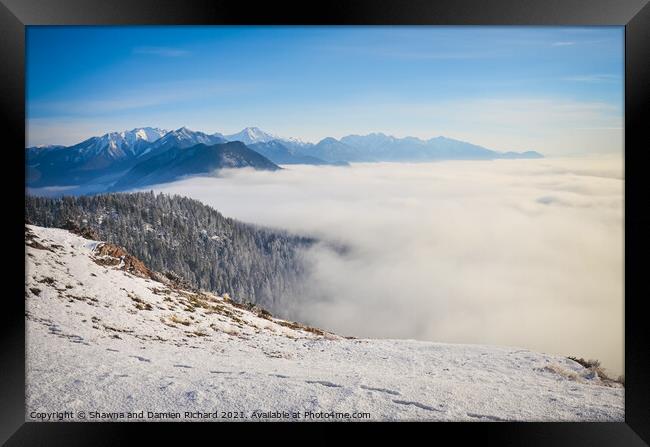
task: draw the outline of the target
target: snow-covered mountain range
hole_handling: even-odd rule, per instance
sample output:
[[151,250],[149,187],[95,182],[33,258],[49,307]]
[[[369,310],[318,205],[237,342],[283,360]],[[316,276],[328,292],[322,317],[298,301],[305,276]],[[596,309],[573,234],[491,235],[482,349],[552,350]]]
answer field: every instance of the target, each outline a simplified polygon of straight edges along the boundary
[[[148,184],[142,179],[132,182],[127,181],[146,171],[148,176],[153,169],[160,167],[161,155],[166,154],[163,164],[176,166],[176,177],[200,173],[208,173],[217,169],[248,166],[257,169],[279,169],[276,165],[265,157],[246,148],[236,150],[239,154],[224,158],[216,155],[232,151],[233,147],[217,147],[230,143],[218,134],[208,134],[183,127],[170,131],[153,128],[139,128],[128,131],[108,133],[100,137],[93,137],[70,147],[28,148],[26,153],[27,175],[27,185],[32,188],[37,187],[77,185],[88,185],[97,192],[113,189],[117,183],[128,189],[134,186]],[[184,165],[193,167],[185,173],[181,168]],[[211,159],[201,167],[199,161],[207,158]],[[186,158],[191,153],[197,158],[193,161]],[[186,153],[178,150],[195,149]]]
[[77,151],[80,157],[87,160],[93,157],[101,156],[105,156],[111,159],[118,159],[131,156],[138,156],[140,150],[148,146],[147,143],[153,143],[169,132],[160,128],[144,127],[120,132],[111,132],[98,137],[92,137],[69,148]]
[[373,133],[365,136],[351,135],[338,139],[329,136],[316,143],[307,143],[294,138],[279,137],[255,127],[248,127],[237,133],[225,136],[220,133],[209,134],[184,127],[169,131],[148,126],[120,132],[113,132],[97,137],[93,137],[72,146],[27,147],[27,186],[34,187],[80,185],[92,183],[101,185],[100,190],[105,190],[136,165],[152,159],[172,149],[184,149],[200,145],[210,146],[239,141],[275,164],[307,164],[322,165],[326,164],[345,165],[351,162],[416,162],[436,160],[489,160],[507,158],[541,158],[541,154],[533,151],[519,152],[499,152],[466,142],[443,137],[424,140],[413,137],[398,138],[380,133]]
[[408,340],[379,340],[347,338],[300,324],[275,318],[262,309],[236,304],[228,297],[186,288],[173,277],[154,272],[119,246],[85,238],[65,230],[26,225],[25,232],[26,254],[26,418],[31,421],[43,414],[59,412],[63,407],[77,415],[82,411],[88,420],[127,420],[127,411],[144,420],[331,420],[337,412],[340,419],[478,421],[624,421],[624,390],[621,385],[601,379],[596,372],[567,358],[508,347],[446,344]]

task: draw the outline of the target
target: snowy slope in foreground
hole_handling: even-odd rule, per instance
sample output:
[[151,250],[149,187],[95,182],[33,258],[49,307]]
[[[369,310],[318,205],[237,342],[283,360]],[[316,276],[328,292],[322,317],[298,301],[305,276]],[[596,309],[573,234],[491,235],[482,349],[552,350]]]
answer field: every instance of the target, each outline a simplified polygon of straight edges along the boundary
[[606,386],[580,365],[566,358],[506,347],[445,344],[404,340],[348,339],[276,319],[232,304],[226,299],[205,293],[187,291],[154,273],[116,247],[85,239],[64,230],[26,227],[27,269],[26,288],[27,360],[26,418],[33,421],[35,412],[85,411],[88,421],[92,412],[116,413],[105,419],[120,418],[119,412],[137,412],[178,413],[183,420],[186,412],[243,412],[245,419],[255,419],[253,412],[289,411],[336,412],[367,412],[373,420],[453,420],[486,421],[519,420],[622,421],[624,417],[624,389],[619,386]]

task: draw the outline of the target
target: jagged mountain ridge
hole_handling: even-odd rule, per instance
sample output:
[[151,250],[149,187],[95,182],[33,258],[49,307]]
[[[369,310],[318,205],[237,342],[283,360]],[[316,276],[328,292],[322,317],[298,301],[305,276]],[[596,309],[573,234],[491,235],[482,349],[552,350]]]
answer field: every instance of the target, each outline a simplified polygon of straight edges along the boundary
[[239,140],[272,162],[279,164],[331,164],[344,165],[350,162],[368,162],[389,161],[406,162],[457,159],[539,158],[543,156],[535,151],[517,152],[499,152],[469,143],[443,137],[438,137],[427,140],[412,137],[398,138],[379,133],[364,135],[351,135],[338,139],[327,137],[315,144],[303,142],[294,138],[279,137],[255,127],[247,128],[238,133],[225,136],[219,133],[208,134],[183,127],[172,131],[153,128],[142,128],[106,134],[101,137],[94,137],[72,146],[31,147],[26,149],[27,167],[27,186],[34,187],[77,185],[92,182],[110,187],[125,173],[137,164],[153,158],[171,149],[192,147],[198,144],[212,145]]
[[191,130],[185,127],[180,128],[166,133],[157,140],[152,142],[142,153],[139,158],[139,163],[145,160],[161,154],[170,149],[179,148],[186,148],[195,146],[199,144],[203,144],[207,146],[224,143],[228,141],[219,134],[208,134],[198,131]]
[[56,184],[64,185],[84,183],[90,181],[96,181],[98,177],[113,176],[120,171],[127,169],[154,143],[160,139],[167,131],[156,128],[146,127],[133,129],[129,131],[107,133],[99,137],[93,137],[71,146],[61,146],[31,147],[26,149],[27,181],[28,185],[35,187]]
[[112,184],[133,167],[173,148],[185,148],[201,144],[213,145],[227,142],[219,136],[192,131],[183,127],[172,131],[167,131],[155,128],[140,128],[129,131],[108,133],[100,137],[93,137],[73,146],[45,148],[31,147],[26,150],[27,185],[31,187],[78,185],[88,183]]

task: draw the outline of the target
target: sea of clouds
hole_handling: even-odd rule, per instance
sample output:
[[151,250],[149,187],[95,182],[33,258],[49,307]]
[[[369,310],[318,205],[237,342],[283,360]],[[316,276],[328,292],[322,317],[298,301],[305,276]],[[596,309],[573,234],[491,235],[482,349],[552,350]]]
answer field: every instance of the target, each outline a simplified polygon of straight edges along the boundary
[[[304,291],[295,297],[283,297],[290,317],[346,335],[518,346],[538,351],[598,359],[615,375],[623,371],[623,326],[624,322],[623,243],[624,182],[623,157],[604,156],[592,158],[478,161],[452,161],[414,164],[396,163],[355,164],[349,167],[287,166],[277,173],[244,169],[224,171],[217,177],[194,178],[157,186],[154,190],[191,196],[233,218],[317,236],[323,241],[305,254],[311,270]],[[348,248],[343,251],[331,248],[338,245]]]

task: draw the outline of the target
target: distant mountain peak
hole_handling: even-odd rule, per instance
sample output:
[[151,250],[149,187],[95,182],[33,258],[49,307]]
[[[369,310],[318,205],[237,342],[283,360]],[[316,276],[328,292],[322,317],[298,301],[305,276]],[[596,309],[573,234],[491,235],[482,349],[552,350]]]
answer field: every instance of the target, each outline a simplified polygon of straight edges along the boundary
[[333,137],[326,137],[321,140],[320,140],[318,144],[323,144],[340,143],[338,142],[340,141]]
[[224,142],[224,138],[219,134],[210,135],[200,131],[194,131],[185,126],[169,132],[162,137],[159,142],[154,143],[150,148],[152,150],[158,150],[161,148],[170,147],[170,145],[186,147],[201,143],[208,145]]
[[177,139],[194,139],[198,136],[209,136],[201,131],[197,131],[187,128],[189,127],[184,126],[169,132],[164,137],[173,137]]
[[155,141],[168,132],[167,130],[153,127],[138,127],[130,130],[116,131],[109,132],[99,137],[100,139],[113,140],[117,140],[122,139],[131,142],[138,140],[143,140],[149,142]]
[[185,126],[183,126],[173,131],[173,133],[180,135],[184,135],[184,136],[193,134],[196,132],[192,130]]
[[231,135],[226,135],[225,138],[229,141],[240,141],[246,144],[250,144],[262,142],[265,143],[273,140],[280,139],[280,138],[272,134],[266,132],[257,127],[247,127],[243,129],[239,132]]

